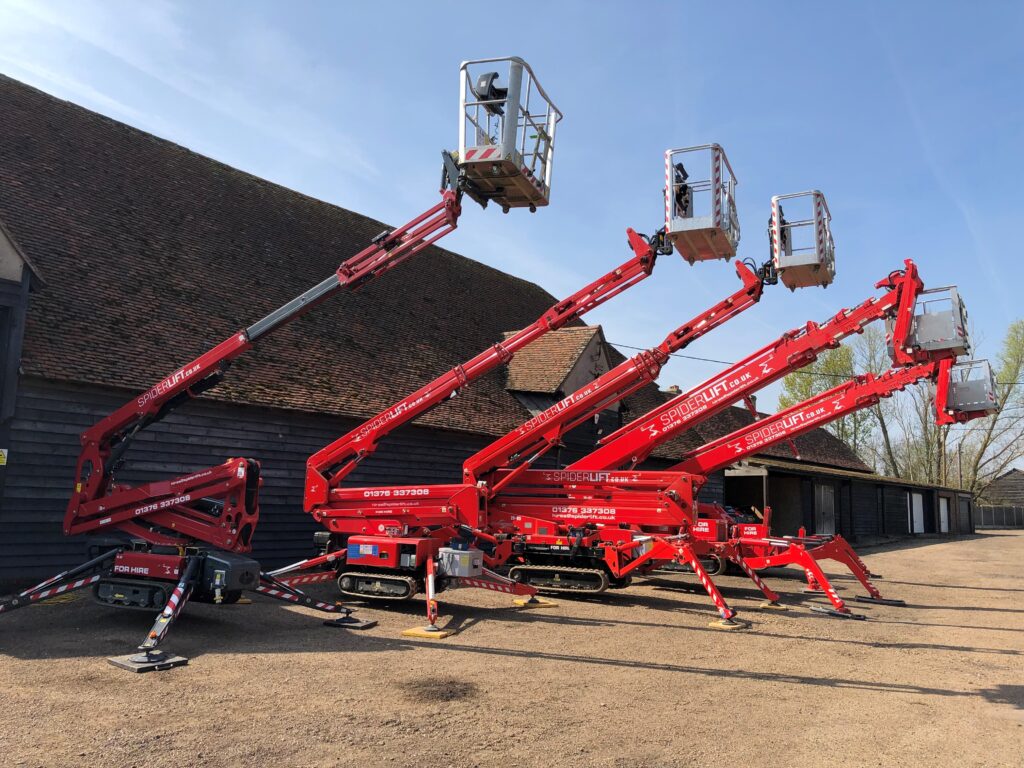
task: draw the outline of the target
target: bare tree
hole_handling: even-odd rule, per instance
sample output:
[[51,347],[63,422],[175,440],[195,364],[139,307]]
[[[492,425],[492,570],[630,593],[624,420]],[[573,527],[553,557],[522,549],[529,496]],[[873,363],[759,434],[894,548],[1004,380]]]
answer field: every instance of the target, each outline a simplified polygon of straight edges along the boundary
[[1021,382],[1024,377],[1024,320],[1017,320],[1009,326],[1000,352],[993,365],[996,378],[996,396],[1001,409],[997,414],[958,428],[957,450],[960,454],[955,458],[962,473],[961,486],[981,495],[990,483],[1024,458],[1024,386]]
[[[1010,324],[999,355],[993,362],[996,379],[996,398],[1001,407],[997,414],[962,425],[942,426],[936,425],[935,386],[919,385],[902,394],[883,399],[862,413],[859,421],[841,421],[833,426],[832,432],[845,441],[877,471],[893,476],[926,483],[961,487],[979,495],[994,480],[1016,464],[1024,461],[1024,319]],[[791,404],[839,383],[843,377],[865,372],[880,373],[890,368],[892,364],[884,333],[879,328],[869,327],[849,347],[832,350],[811,366],[784,379],[780,406]]]

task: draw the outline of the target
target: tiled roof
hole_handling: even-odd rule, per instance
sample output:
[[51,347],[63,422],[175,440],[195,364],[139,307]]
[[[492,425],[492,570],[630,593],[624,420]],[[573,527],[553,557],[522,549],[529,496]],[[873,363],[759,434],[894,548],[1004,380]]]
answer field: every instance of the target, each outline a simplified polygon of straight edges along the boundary
[[932,483],[915,481],[872,473],[868,473],[816,464],[806,461],[786,460],[761,456],[749,460],[749,465],[760,466],[777,470],[829,475],[835,477],[853,479],[860,479],[875,483],[916,488],[922,488],[946,491],[969,495],[968,491],[950,486],[939,485]]
[[[548,334],[527,346],[516,355],[507,368],[506,388],[514,391],[553,394],[559,391],[581,355],[596,334],[600,333],[600,326],[579,326],[565,328]],[[508,332],[506,338],[513,333]]]
[[[140,390],[325,278],[385,228],[382,223],[286,189],[0,76],[0,218],[47,279],[31,301],[21,364],[26,375]],[[236,361],[227,379],[207,395],[222,400],[366,418],[502,338],[503,331],[531,323],[556,301],[537,286],[436,246],[354,293],[344,292],[263,340]],[[504,388],[504,372],[495,371],[421,419],[429,425],[503,435],[530,415]],[[429,189],[423,200],[424,209],[436,201]]]

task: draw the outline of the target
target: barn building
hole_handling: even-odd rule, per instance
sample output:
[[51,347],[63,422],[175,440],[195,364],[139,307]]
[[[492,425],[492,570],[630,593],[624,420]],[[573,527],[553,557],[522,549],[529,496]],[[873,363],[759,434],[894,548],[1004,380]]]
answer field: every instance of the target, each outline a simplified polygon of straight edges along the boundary
[[[166,374],[320,281],[387,227],[382,223],[275,185],[0,75],[0,545],[0,582],[43,577],[83,559],[84,543],[60,535],[81,432]],[[339,294],[308,315],[274,333],[234,363],[224,383],[140,435],[117,478],[129,484],[183,474],[241,455],[262,460],[264,484],[255,555],[271,566],[309,555],[315,524],[300,510],[304,464],[310,454],[436,376],[539,317],[556,299],[538,286],[435,246],[356,292]],[[552,334],[385,442],[349,479],[353,485],[458,481],[464,458],[624,358],[596,327],[579,325]],[[784,527],[822,527],[830,483],[833,527],[846,535],[904,534],[911,524],[878,501],[907,506],[908,484],[878,478],[840,441],[821,430],[799,439],[800,462],[777,446],[743,467],[711,477],[703,498],[744,505],[776,504]],[[546,461],[566,463],[593,444],[599,434],[639,415],[668,396],[653,385],[579,429]],[[735,408],[658,450],[649,466],[667,466],[684,451],[749,422],[750,414]],[[756,498],[757,482],[771,493]]]

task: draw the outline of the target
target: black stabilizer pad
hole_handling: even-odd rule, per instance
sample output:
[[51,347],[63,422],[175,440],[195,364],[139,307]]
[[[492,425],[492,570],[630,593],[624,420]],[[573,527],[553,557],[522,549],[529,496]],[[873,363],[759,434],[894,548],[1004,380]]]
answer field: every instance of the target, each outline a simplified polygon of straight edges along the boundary
[[188,664],[188,658],[171,654],[166,654],[160,657],[155,657],[151,660],[145,661],[134,661],[140,658],[140,654],[132,654],[123,656],[107,658],[108,662],[119,668],[138,673],[154,671],[161,671]]
[[362,620],[353,618],[349,616],[331,620],[324,620],[323,625],[329,627],[354,630],[366,630],[375,627],[379,622],[375,620]]
[[875,598],[864,596],[856,596],[854,599],[859,602],[882,605],[901,606],[906,606],[906,601],[897,599]]
[[810,606],[810,610],[819,613],[833,617],[852,620],[866,620],[866,616],[862,614],[848,613],[841,612],[832,608],[828,608],[823,606]]

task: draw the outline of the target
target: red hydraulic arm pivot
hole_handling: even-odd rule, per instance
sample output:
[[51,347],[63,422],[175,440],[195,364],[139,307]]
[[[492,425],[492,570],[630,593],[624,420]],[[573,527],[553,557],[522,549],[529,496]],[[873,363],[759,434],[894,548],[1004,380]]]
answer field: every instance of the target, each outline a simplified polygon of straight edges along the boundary
[[[903,270],[892,273],[875,287],[888,289],[882,297],[872,298],[849,310],[843,310],[823,324],[809,322],[805,327],[789,332],[762,349],[694,388],[675,397],[601,440],[595,450],[566,468],[577,470],[611,470],[642,463],[658,445],[718,413],[734,403],[814,361],[821,352],[838,346],[843,339],[862,330],[870,322],[886,318],[895,318],[894,338],[907,338],[917,297],[923,287],[914,263],[908,259]],[[897,364],[907,365],[925,358],[922,352],[901,346],[893,350]]]
[[310,457],[308,461],[304,506],[319,521],[329,512],[324,509],[330,502],[330,491],[339,487],[344,478],[364,459],[374,452],[380,439],[457,393],[463,386],[510,360],[517,351],[548,332],[560,328],[621,293],[650,275],[659,251],[642,236],[629,228],[627,234],[634,256],[625,263],[553,306],[534,323],[427,384]]
[[251,536],[257,521],[258,463],[247,459],[232,459],[224,464],[171,480],[149,483],[133,488],[114,483],[114,474],[132,440],[145,428],[160,420],[177,407],[219,383],[233,360],[251,348],[256,340],[299,317],[341,289],[356,289],[405,261],[456,228],[461,209],[461,190],[445,189],[440,202],[402,227],[380,234],[369,247],[343,262],[332,276],[174,372],[82,434],[74,488],[64,520],[64,534],[75,535],[117,528],[152,544],[181,544],[192,538],[226,550],[249,551]]
[[[737,262],[736,269],[743,286],[725,299],[682,325],[667,336],[662,343],[627,360],[531,419],[518,428],[468,459],[464,464],[464,483],[472,484],[482,483],[491,499],[552,447],[559,444],[566,433],[589,418],[655,380],[671,354],[682,349],[711,330],[723,324],[759,301],[763,291],[763,281],[745,263]],[[519,464],[496,480],[494,473],[511,467],[521,460]]]

